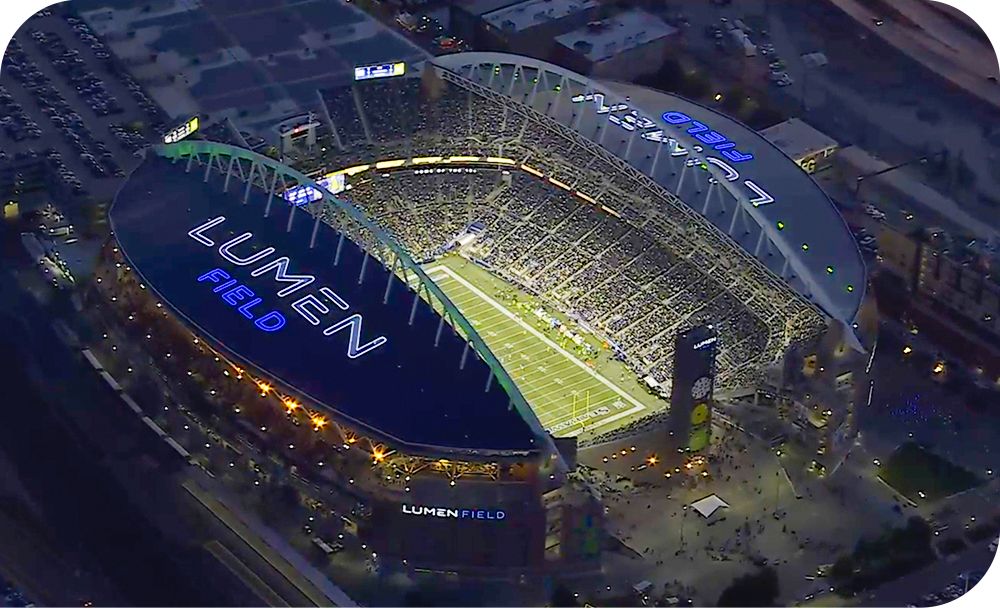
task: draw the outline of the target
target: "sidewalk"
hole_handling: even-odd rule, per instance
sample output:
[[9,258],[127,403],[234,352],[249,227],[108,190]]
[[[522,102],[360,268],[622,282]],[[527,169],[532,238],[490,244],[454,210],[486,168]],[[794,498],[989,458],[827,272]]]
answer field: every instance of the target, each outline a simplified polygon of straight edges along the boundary
[[183,484],[184,488],[200,503],[235,533],[297,589],[316,606],[354,607],[358,605],[342,590],[336,586],[283,539],[252,515],[243,510],[219,486],[197,474]]

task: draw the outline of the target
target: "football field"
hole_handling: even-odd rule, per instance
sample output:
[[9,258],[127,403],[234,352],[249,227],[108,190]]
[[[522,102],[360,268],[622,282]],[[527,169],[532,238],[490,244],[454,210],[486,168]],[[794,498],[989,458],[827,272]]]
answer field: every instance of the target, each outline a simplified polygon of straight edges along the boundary
[[[597,348],[597,354],[588,360],[573,343],[526,311],[502,301],[501,293],[510,293],[514,290],[509,284],[461,258],[451,257],[427,266],[425,270],[473,325],[515,382],[545,428],[556,436],[571,436],[604,432],[650,411],[647,397],[641,400],[598,372],[600,358],[609,358]],[[530,296],[519,294],[520,301],[531,302]],[[591,335],[588,342],[600,345]],[[625,384],[624,373],[619,384]]]

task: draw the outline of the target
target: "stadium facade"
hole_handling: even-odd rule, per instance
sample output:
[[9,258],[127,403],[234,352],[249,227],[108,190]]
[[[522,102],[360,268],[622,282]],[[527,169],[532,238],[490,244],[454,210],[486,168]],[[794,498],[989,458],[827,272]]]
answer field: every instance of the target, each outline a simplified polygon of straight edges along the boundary
[[416,261],[432,260],[456,242],[466,243],[475,262],[556,307],[607,341],[626,365],[649,383],[671,383],[676,333],[710,323],[717,335],[715,388],[750,387],[795,344],[811,340],[833,323],[850,330],[865,290],[865,268],[845,223],[819,187],[779,150],[744,125],[689,101],[668,96],[668,107],[648,107],[608,86],[538,60],[496,53],[463,53],[436,58],[399,76],[324,89],[308,141],[316,156],[297,159],[298,170],[238,147],[198,140],[153,148],[116,197],[110,213],[115,238],[106,252],[106,269],[130,286],[129,305],[165,308],[213,356],[290,405],[303,408],[316,428],[362,457],[368,471],[350,480],[371,506],[369,536],[380,553],[435,570],[522,573],[599,563],[600,512],[590,498],[573,492],[573,476],[516,384],[474,328]]

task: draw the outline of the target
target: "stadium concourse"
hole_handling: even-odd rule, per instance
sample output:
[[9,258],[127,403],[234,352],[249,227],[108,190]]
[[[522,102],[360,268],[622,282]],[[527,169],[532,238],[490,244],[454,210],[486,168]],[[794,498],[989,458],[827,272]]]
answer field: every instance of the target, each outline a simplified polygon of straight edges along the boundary
[[[312,175],[350,167],[346,197],[396,237],[417,260],[433,261],[461,239],[463,252],[498,277],[579,322],[607,341],[635,376],[666,387],[670,383],[674,336],[680,330],[703,323],[715,324],[720,336],[717,390],[753,388],[767,368],[779,362],[790,346],[811,341],[833,322],[849,327],[858,311],[866,283],[864,265],[843,220],[821,190],[792,161],[747,127],[686,100],[674,99],[673,125],[615,95],[608,87],[536,59],[493,53],[465,53],[440,57],[404,77],[362,82],[323,91],[321,153],[299,155],[295,164]],[[717,157],[706,141],[717,143]]]

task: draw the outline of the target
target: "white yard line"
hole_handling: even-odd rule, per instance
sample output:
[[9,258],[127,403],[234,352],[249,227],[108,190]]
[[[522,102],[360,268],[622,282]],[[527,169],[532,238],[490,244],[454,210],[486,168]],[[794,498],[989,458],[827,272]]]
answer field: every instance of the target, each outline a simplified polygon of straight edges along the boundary
[[[446,266],[435,266],[426,271],[433,280],[438,281],[433,275],[442,274],[449,279],[454,280],[517,324],[554,350],[566,357],[570,362],[613,391],[625,401],[633,406],[629,409],[599,420],[586,427],[591,429],[602,426],[646,409],[646,406],[593,370],[574,356],[532,326],[528,324],[469,282]],[[574,436],[580,433],[584,429],[578,428],[565,434],[564,436]]]

